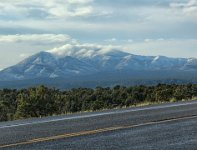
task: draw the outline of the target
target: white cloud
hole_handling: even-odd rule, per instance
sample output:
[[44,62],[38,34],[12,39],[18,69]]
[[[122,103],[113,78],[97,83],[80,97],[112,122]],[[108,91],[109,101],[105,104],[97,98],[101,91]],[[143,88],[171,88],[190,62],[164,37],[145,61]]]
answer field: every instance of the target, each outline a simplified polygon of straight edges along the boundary
[[[77,41],[64,34],[68,34],[75,38],[88,43],[109,44],[125,46],[129,45],[130,51],[137,54],[156,55],[158,54],[172,56],[197,56],[196,51],[196,47],[197,32],[196,28],[197,20],[196,4],[197,0],[154,0],[150,1],[144,0],[113,0],[31,0],[0,0],[0,54],[0,68],[13,64],[22,59],[21,54],[26,54],[30,55],[37,52],[54,48],[69,44],[74,45],[80,44]],[[167,40],[172,38],[175,40]],[[10,60],[9,58],[15,58]]]
[[49,1],[43,0],[8,0],[4,1],[0,1],[0,19],[5,20],[13,20],[34,19],[42,19],[68,19],[74,17],[84,17],[93,16],[108,15],[107,11],[102,11],[98,10],[95,6],[94,8],[93,5],[94,0],[47,0]]
[[170,5],[172,8],[181,9],[184,14],[187,15],[193,16],[197,17],[197,0],[189,0],[189,1],[182,3],[184,2],[175,2],[170,4]]
[[93,2],[93,0],[68,0],[69,3],[74,4],[85,4]]
[[193,50],[197,47],[197,39],[185,39],[181,40],[175,39],[166,39],[162,38],[154,39],[147,39],[140,41],[132,40],[129,42],[127,42],[131,40],[119,40],[111,45],[106,45],[101,43],[99,44],[86,44],[79,42],[67,35],[44,34],[42,35],[32,34],[34,35],[8,35],[0,36],[0,48],[1,46],[0,53],[1,53],[0,58],[0,68],[4,68],[13,65],[27,57],[38,52],[47,50],[60,56],[64,55],[70,56],[89,57],[93,57],[99,54],[104,54],[115,51],[117,49],[126,51],[130,53],[145,55],[164,55],[172,57],[197,57],[197,51]]
[[118,47],[116,46],[107,45],[91,44],[81,44],[77,43],[79,44],[67,44],[60,47],[58,47],[47,51],[49,52],[56,55],[60,57],[70,56],[81,57],[94,57],[98,55],[102,55],[108,53],[116,51]]
[[78,43],[76,40],[67,35],[61,34],[20,34],[16,35],[0,35],[0,48],[1,46],[0,53],[1,53],[0,58],[0,68],[4,68],[13,65],[27,57],[32,55],[41,51],[43,51],[69,43],[74,44]]
[[197,6],[197,1],[195,0],[189,0],[186,2],[174,2],[170,3],[170,5],[171,7],[180,8],[192,7]]
[[114,45],[116,45],[124,43],[124,44],[127,43],[132,43],[135,41],[132,39],[119,39],[115,38],[112,38],[104,40],[105,43],[110,43]]
[[[75,38],[84,37],[84,39],[102,37],[102,41],[111,37],[118,37],[118,40],[128,39],[129,38],[133,39],[142,37],[143,38],[147,37],[150,35],[156,36],[158,35],[170,38],[174,36],[178,37],[183,36],[190,36],[189,38],[196,36],[196,31],[193,32],[197,21],[193,16],[197,13],[191,13],[194,15],[188,15],[190,12],[195,11],[195,7],[194,2],[179,4],[178,2],[176,5],[184,5],[184,7],[192,7],[185,10],[187,13],[183,12],[182,8],[168,7],[170,0],[156,0],[148,2],[145,0],[136,1],[126,0],[122,2],[120,1],[113,1],[108,0],[104,1],[96,0],[7,0],[5,1],[0,1],[0,33],[3,34],[28,33],[62,33],[69,34],[75,37]],[[160,3],[165,3],[165,7],[161,7]],[[188,25],[191,29],[184,30]]]
[[89,6],[87,7],[83,7],[77,8],[72,12],[70,12],[70,16],[75,16],[73,17],[77,16],[75,17],[80,16],[87,16],[93,13],[94,11],[93,7]]
[[122,47],[125,51],[136,54],[143,55],[148,55],[148,56],[152,55],[156,56],[157,55],[162,55],[172,57],[196,57],[197,59],[197,51],[194,50],[197,45],[197,39],[166,39],[161,38],[157,39],[146,39],[143,41],[139,41],[128,44],[122,45]]
[[154,42],[162,41],[166,40],[162,38],[154,39],[146,38],[148,39],[144,39],[144,42]]
[[38,44],[43,45],[47,44],[51,44],[55,43],[56,44],[61,43],[59,44],[69,43],[67,42],[71,43],[75,43],[77,42],[74,38],[73,40],[70,36],[63,34],[30,34],[24,35],[24,34],[22,35],[18,34],[16,35],[0,35],[0,44],[1,42],[12,43],[21,43]]
[[19,56],[24,59],[25,58],[29,56],[29,54],[21,53]]
[[151,42],[153,40],[151,39],[145,39],[144,42]]
[[131,43],[134,42],[132,39],[128,39],[127,42]]
[[105,40],[107,42],[116,42],[118,40],[116,38],[113,38]]
[[4,16],[4,19],[8,20],[19,19],[24,19],[24,18],[28,19],[32,17],[36,17],[47,18],[55,18],[66,17],[81,16],[85,16],[90,15],[94,11],[90,4],[94,1],[90,0],[64,0],[66,1],[60,0],[52,0],[48,1],[44,0],[8,0],[4,1],[0,1],[0,17]]

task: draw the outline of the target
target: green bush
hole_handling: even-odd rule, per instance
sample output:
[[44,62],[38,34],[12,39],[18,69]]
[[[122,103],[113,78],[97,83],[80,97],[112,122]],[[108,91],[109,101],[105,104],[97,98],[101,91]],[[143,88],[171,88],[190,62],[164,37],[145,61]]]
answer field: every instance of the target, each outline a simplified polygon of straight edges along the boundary
[[48,88],[44,86],[40,86],[32,88],[17,90],[6,89],[0,90],[0,121],[4,121],[24,118],[37,117],[49,116],[62,114],[71,113],[82,111],[92,111],[104,109],[110,109],[118,107],[133,106],[140,104],[148,104],[162,102],[174,102],[184,100],[194,99],[197,95],[197,84],[175,85],[159,84],[155,86],[140,86],[126,87],[118,85],[112,88],[106,88],[98,87],[94,89],[84,88],[80,88],[64,91]]

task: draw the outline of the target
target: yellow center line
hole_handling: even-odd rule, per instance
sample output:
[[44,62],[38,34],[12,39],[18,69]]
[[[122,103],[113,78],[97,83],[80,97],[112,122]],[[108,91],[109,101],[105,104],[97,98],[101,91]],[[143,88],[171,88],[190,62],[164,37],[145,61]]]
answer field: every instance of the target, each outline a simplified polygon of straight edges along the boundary
[[12,147],[15,146],[31,144],[35,143],[48,141],[60,139],[72,137],[76,137],[80,136],[96,134],[106,132],[118,130],[133,128],[140,127],[148,125],[152,125],[161,123],[165,123],[175,121],[187,119],[190,119],[197,118],[197,115],[192,115],[194,116],[188,116],[176,118],[165,119],[161,120],[153,121],[145,123],[138,124],[134,125],[124,126],[111,127],[107,128],[92,130],[88,131],[84,131],[73,133],[68,133],[60,135],[48,137],[34,139],[22,142],[10,144],[4,145],[0,145],[0,148]]

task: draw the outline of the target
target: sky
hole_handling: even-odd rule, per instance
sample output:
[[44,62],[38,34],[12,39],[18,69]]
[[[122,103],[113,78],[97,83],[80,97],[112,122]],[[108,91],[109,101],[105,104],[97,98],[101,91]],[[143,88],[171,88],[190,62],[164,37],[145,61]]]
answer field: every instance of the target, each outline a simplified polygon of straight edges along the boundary
[[0,69],[2,69],[15,64],[29,56],[36,53],[53,49],[68,44],[74,45],[79,43],[86,44],[90,44],[94,46],[105,45],[117,47],[122,50],[133,54],[144,55],[162,55],[172,57],[197,57],[197,0],[0,0]]

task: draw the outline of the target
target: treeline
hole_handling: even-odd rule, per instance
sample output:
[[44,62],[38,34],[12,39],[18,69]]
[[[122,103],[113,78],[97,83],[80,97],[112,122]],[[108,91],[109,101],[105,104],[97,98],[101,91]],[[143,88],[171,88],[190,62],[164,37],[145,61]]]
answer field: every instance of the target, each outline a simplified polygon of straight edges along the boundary
[[57,89],[53,88],[48,88],[44,86],[40,86],[38,87],[18,90],[14,89],[6,89],[0,90],[0,121],[4,121],[18,119],[34,117],[40,117],[56,115],[71,113],[82,111],[92,111],[104,109],[110,109],[118,107],[133,106],[143,103],[150,103],[167,102],[174,101],[189,100],[193,99],[197,97],[197,84],[176,85],[176,84],[169,85],[165,84],[159,84],[156,86],[134,86],[132,87],[116,86],[112,88],[107,87],[107,88],[98,87],[94,89],[84,88],[79,88],[65,91],[61,91]]

